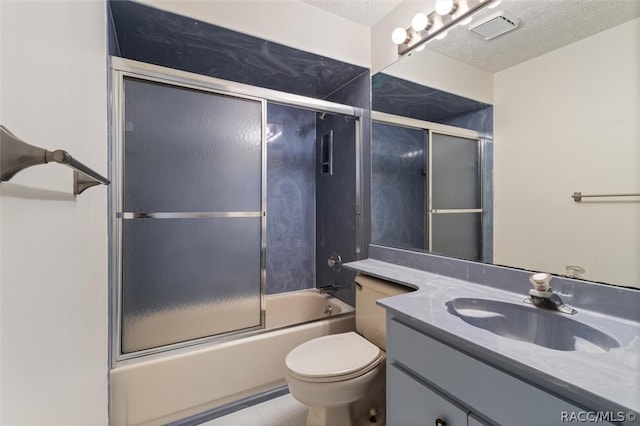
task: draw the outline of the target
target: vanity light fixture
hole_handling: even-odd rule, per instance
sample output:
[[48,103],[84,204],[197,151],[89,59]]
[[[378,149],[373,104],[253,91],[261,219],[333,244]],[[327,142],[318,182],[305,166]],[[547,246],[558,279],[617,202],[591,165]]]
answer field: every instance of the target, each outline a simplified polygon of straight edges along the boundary
[[453,0],[437,0],[435,4],[435,12],[440,15],[442,16],[450,14],[455,11],[456,6]]
[[425,13],[417,13],[413,18],[411,22],[411,27],[414,31],[419,32],[424,30],[431,26],[431,23],[428,17]]
[[423,49],[425,44],[434,38],[441,39],[446,36],[446,31],[456,25],[469,22],[469,18],[479,11],[502,0],[437,0],[434,11],[428,14],[423,13],[419,13],[412,19],[411,26],[407,29],[400,27],[395,29],[392,33],[392,39],[394,43],[398,45],[398,55],[403,56],[415,50],[419,47]]
[[409,39],[407,30],[401,27],[397,27],[399,28],[394,29],[391,36],[393,42],[399,45],[406,43],[411,40]]

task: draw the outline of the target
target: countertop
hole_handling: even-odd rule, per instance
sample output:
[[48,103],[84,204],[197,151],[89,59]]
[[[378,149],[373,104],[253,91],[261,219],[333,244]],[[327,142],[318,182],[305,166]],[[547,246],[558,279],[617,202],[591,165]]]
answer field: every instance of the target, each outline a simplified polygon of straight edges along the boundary
[[379,305],[408,318],[427,334],[483,361],[503,369],[520,378],[563,396],[595,411],[630,411],[640,414],[640,323],[583,309],[568,317],[605,332],[620,342],[620,347],[603,352],[562,351],[504,337],[471,325],[447,311],[446,302],[458,297],[467,297],[494,300],[528,306],[532,309],[541,309],[522,302],[527,295],[494,288],[488,286],[435,274],[373,259],[367,259],[344,264],[346,268],[368,275],[387,280],[416,289],[416,291],[378,301]]

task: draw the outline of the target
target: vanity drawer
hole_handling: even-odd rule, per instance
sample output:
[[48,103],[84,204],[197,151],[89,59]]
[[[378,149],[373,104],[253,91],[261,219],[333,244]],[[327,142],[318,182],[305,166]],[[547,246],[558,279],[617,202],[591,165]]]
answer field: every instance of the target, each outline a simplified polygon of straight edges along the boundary
[[455,404],[441,396],[410,375],[392,364],[387,370],[387,384],[389,391],[387,405],[387,423],[391,425],[416,426],[436,425],[438,421],[448,426],[466,426],[468,413],[466,409]]
[[470,411],[480,414],[498,424],[523,426],[527,425],[538,426],[544,424],[561,424],[563,413],[579,413],[585,410],[506,373],[458,351],[388,316],[387,329],[387,355],[389,365],[398,364],[420,377],[435,388],[442,389],[459,401],[463,401]]

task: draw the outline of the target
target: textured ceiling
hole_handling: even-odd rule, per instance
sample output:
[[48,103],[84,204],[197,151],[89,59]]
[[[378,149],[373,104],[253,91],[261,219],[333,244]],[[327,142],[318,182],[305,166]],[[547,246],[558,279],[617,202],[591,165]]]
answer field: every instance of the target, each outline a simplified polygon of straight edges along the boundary
[[446,38],[440,41],[435,40],[428,45],[429,49],[491,72],[497,72],[615,26],[640,16],[640,0],[503,0],[496,8],[483,10],[473,19],[478,20],[497,11],[505,10],[520,18],[520,24],[515,30],[486,41],[470,33],[466,27],[459,26],[449,32]]
[[[640,16],[640,0],[503,0],[496,8],[482,10],[474,19],[478,20],[497,11],[506,10],[520,18],[520,26],[512,31],[487,41],[469,33],[466,27],[457,27],[450,31],[444,40],[430,42],[427,48],[437,52],[491,72],[497,72],[615,26]],[[301,0],[308,3],[367,26],[372,26],[402,2],[398,0]],[[410,22],[397,24],[409,26]]]
[[302,1],[353,21],[370,27],[377,23],[380,19],[389,13],[404,0],[302,0]]

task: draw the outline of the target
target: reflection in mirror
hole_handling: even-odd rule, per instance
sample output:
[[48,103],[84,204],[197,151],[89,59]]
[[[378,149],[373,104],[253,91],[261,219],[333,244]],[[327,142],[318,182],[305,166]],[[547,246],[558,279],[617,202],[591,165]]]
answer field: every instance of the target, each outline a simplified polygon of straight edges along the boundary
[[[588,280],[640,288],[640,196],[572,199],[573,192],[600,194],[640,194],[640,0],[588,0],[576,1],[502,0],[497,8],[483,10],[472,19],[477,23],[495,16],[517,17],[519,25],[513,30],[487,40],[470,31],[471,24],[452,28],[445,39],[429,41],[424,51],[411,53],[372,77],[373,126],[372,131],[372,243],[435,252],[449,256],[584,278]],[[396,22],[394,26],[406,26],[406,22]]]
[[472,260],[488,260],[491,256],[491,243],[483,244],[483,233],[490,237],[490,229],[485,230],[489,223],[483,220],[491,214],[483,215],[483,194],[489,195],[489,191],[482,191],[491,175],[482,171],[486,137],[481,139],[479,133],[451,126],[445,126],[414,119],[409,120],[393,115],[376,113],[373,118],[372,133],[372,225],[372,243],[427,251]]

